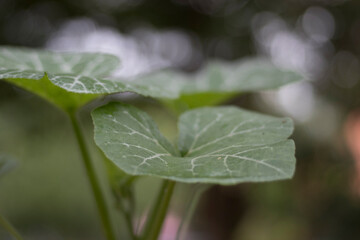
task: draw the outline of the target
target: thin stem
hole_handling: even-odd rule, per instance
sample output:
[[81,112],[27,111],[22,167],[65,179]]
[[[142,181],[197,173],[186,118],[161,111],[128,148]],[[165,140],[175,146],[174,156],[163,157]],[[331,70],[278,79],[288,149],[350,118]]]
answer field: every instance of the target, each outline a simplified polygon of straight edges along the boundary
[[[176,240],[180,240],[182,234],[183,234],[188,231],[187,230],[190,224],[197,205],[203,193],[208,189],[210,185],[204,185],[203,184],[195,186],[194,190],[187,204],[186,210],[179,227],[176,236]],[[185,239],[185,238],[181,238],[183,239]]]
[[116,240],[116,236],[114,226],[111,220],[110,208],[107,204],[105,197],[101,189],[99,177],[97,175],[96,171],[95,166],[90,157],[89,151],[88,151],[84,137],[82,133],[80,125],[75,112],[72,112],[69,114],[74,131],[82,157],[85,168],[91,187],[95,200],[97,207],[106,236],[108,240]]
[[135,235],[133,223],[132,210],[127,210],[121,198],[121,194],[115,191],[114,195],[115,194],[117,202],[117,206],[118,208],[123,214],[125,218],[125,221],[129,231],[131,239],[137,239],[136,235]]
[[132,217],[130,213],[126,211],[124,211],[125,218],[130,234],[131,238],[133,239],[137,239],[137,238],[134,232],[134,228],[132,222]]
[[175,184],[175,182],[167,180],[165,180],[161,188],[153,209],[147,220],[147,223],[144,230],[143,237],[144,240],[157,240],[159,235],[166,215],[169,205],[173,192]]
[[7,221],[4,217],[0,215],[0,224],[3,228],[9,232],[12,237],[17,240],[23,240],[23,239],[16,229],[12,226],[10,222]]
[[103,153],[102,155],[104,160],[107,164],[107,170],[109,182],[113,183],[111,186],[112,194],[114,197],[116,209],[121,213],[124,218],[124,220],[128,229],[129,237],[132,240],[136,240],[137,238],[134,227],[133,220],[133,213],[135,208],[133,192],[133,187],[132,183],[135,178],[132,176],[122,176],[120,182],[117,178],[111,169],[111,168],[115,167],[107,157]]

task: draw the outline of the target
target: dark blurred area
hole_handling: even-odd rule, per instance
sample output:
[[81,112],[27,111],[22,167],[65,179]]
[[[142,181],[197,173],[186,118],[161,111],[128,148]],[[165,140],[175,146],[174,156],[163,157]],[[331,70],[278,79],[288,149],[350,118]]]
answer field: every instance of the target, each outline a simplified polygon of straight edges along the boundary
[[[43,48],[59,51],[95,51],[116,54],[122,61],[122,65],[115,75],[129,77],[167,67],[177,68],[184,71],[194,71],[202,67],[209,59],[225,59],[229,61],[249,56],[267,57],[278,66],[300,72],[306,80],[272,91],[242,95],[228,103],[274,115],[292,117],[297,125],[292,138],[296,141],[297,170],[293,180],[258,184],[242,184],[230,187],[213,186],[203,195],[184,239],[299,240],[317,240],[360,239],[360,62],[360,0],[290,0],[286,1],[250,0],[61,0],[54,1],[38,0],[0,0],[0,45],[10,45]],[[0,152],[13,155],[19,163],[17,168],[0,180],[0,212],[9,218],[28,239],[101,239],[101,230],[77,151],[68,121],[64,115],[37,97],[0,80]],[[191,186],[180,184],[162,238],[171,240],[184,210],[183,200],[191,193]],[[158,105],[149,104],[146,100],[137,100],[156,120],[164,134],[174,139],[176,134],[175,118]],[[150,205],[158,184],[156,178],[139,182],[136,186],[139,218]],[[0,229],[0,239],[8,239],[6,233]]]

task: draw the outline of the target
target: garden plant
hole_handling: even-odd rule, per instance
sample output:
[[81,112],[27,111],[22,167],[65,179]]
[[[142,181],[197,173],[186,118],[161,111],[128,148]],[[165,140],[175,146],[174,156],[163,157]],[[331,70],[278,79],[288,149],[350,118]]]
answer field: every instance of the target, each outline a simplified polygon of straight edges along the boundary
[[[71,122],[107,240],[119,239],[117,225],[111,216],[116,208],[107,202],[98,176],[105,174],[97,169],[91,157],[78,115],[78,110],[94,99],[116,93],[131,92],[156,99],[178,115],[178,142],[174,144],[167,140],[158,129],[157,125],[146,112],[131,105],[120,102],[111,102],[93,110],[91,115],[94,123],[95,142],[109,161],[118,167],[122,180],[120,185],[110,183],[114,180],[109,177],[107,187],[111,186],[128,225],[130,239],[158,239],[175,186],[177,182],[189,183],[230,185],[245,182],[261,182],[292,178],[295,167],[295,147],[293,141],[288,139],[293,130],[292,119],[273,117],[232,106],[214,106],[242,93],[275,88],[302,79],[297,73],[279,69],[264,59],[250,59],[229,63],[215,61],[210,63],[199,72],[194,74],[183,74],[168,69],[140,76],[130,80],[112,77],[111,73],[120,65],[119,59],[109,54],[91,53],[58,53],[42,50],[8,47],[1,47],[0,52],[0,78],[15,85],[38,95],[54,105],[67,114]],[[131,212],[124,202],[132,198],[132,180],[142,176],[150,176],[164,179],[154,205],[147,217],[145,225],[140,233],[135,233]],[[22,239],[17,233],[8,228],[15,238]]]

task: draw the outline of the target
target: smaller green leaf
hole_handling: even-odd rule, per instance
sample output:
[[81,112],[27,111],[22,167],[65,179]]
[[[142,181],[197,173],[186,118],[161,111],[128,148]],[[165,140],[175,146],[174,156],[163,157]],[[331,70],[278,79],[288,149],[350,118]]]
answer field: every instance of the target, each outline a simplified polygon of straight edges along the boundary
[[182,91],[185,95],[195,94],[205,92],[227,92],[227,93],[256,91],[276,88],[292,82],[298,81],[302,79],[301,76],[291,71],[282,70],[275,66],[269,61],[262,59],[255,59],[248,59],[232,62],[222,62],[218,61],[212,62],[206,66],[203,70],[199,72],[195,81],[189,83]]
[[15,167],[16,164],[14,160],[12,160],[12,158],[8,156],[2,155],[0,155],[0,176],[1,176]]
[[233,184],[252,181],[267,181],[290,178],[293,174],[295,165],[294,150],[294,142],[286,139],[291,135],[293,128],[291,120],[286,118],[276,118],[232,107],[201,108],[184,113],[179,119],[179,151],[174,148],[160,133],[155,124],[147,114],[131,106],[118,103],[112,103],[95,110],[92,114],[95,127],[95,141],[111,161],[121,169],[131,175],[146,175],[175,180],[175,181],[226,184]]
[[135,81],[145,84],[149,84],[161,86],[166,85],[174,91],[180,92],[180,98],[175,100],[164,100],[165,103],[173,108],[178,108],[182,111],[191,108],[206,106],[216,105],[227,100],[240,93],[272,89],[294,82],[301,80],[302,76],[294,72],[280,69],[267,60],[254,58],[255,59],[248,59],[232,62],[212,61],[200,71],[194,74],[186,74],[167,70],[154,73],[140,77]]

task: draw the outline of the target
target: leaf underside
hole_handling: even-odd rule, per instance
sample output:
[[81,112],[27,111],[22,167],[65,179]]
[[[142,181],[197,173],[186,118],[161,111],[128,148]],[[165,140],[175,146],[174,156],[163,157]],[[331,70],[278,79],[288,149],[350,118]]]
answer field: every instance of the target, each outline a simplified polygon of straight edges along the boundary
[[95,127],[95,141],[105,154],[112,161],[122,170],[131,175],[142,175],[153,176],[183,182],[194,183],[199,182],[203,183],[232,184],[243,182],[250,182],[267,181],[290,178],[293,174],[295,163],[294,153],[295,149],[293,141],[286,139],[291,135],[293,128],[292,121],[287,118],[276,118],[244,110],[234,107],[224,107],[202,108],[189,111],[180,116],[178,125],[179,129],[178,150],[162,136],[153,120],[145,113],[131,106],[118,103],[111,103],[93,111],[92,115]]
[[41,50],[33,50],[25,48],[0,47],[0,79],[4,79],[16,85],[39,95],[63,109],[67,110],[71,108],[76,108],[95,98],[101,94],[107,94],[121,92],[134,92],[145,96],[149,96],[161,98],[173,98],[177,97],[177,92],[165,91],[163,85],[160,89],[143,83],[138,84],[122,80],[117,81],[106,78],[119,66],[119,60],[114,56],[108,54],[90,53],[57,53]]

